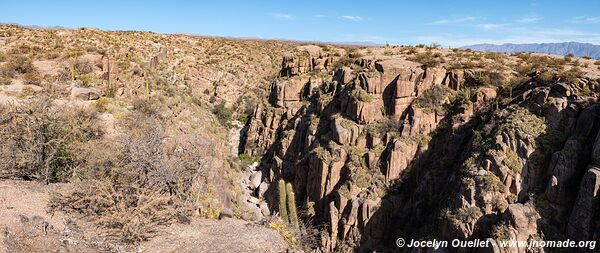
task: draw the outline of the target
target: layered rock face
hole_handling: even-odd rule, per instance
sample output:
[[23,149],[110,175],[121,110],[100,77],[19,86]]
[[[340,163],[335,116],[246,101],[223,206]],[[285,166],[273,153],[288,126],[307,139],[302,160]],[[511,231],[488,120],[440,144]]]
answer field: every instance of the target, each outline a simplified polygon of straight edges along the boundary
[[[509,239],[530,240],[542,238],[588,240],[596,238],[597,230],[599,175],[597,148],[599,122],[597,106],[590,103],[591,95],[581,95],[581,85],[538,83],[536,77],[508,90],[499,91],[497,87],[480,87],[479,70],[463,69],[446,70],[442,67],[428,67],[401,57],[373,58],[344,58],[345,52],[326,50],[313,46],[305,46],[283,59],[281,76],[272,82],[269,102],[257,106],[249,125],[244,153],[264,157],[259,168],[269,189],[260,193],[276,213],[276,180],[283,179],[293,184],[299,208],[307,211],[306,219],[322,227],[318,250],[322,252],[379,251],[396,250],[394,242],[397,237],[411,238],[474,239],[504,240]],[[596,80],[581,78],[588,89],[595,89]],[[521,249],[491,249],[495,252],[526,252]],[[472,252],[465,249],[450,249],[459,252]]]

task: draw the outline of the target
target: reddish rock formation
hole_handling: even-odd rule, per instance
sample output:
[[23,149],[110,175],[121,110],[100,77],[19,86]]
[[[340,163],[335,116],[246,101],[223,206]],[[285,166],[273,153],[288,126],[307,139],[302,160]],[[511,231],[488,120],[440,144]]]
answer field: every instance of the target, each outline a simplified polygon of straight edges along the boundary
[[[600,164],[600,148],[591,141],[598,135],[597,108],[580,98],[577,87],[558,84],[538,85],[535,78],[508,90],[489,85],[481,87],[480,77],[490,70],[455,69],[448,71],[442,67],[430,67],[398,57],[370,58],[346,58],[346,66],[330,69],[337,61],[320,47],[311,46],[298,49],[283,60],[280,78],[271,85],[270,104],[264,104],[256,109],[249,126],[245,153],[263,156],[265,177],[269,184],[282,178],[293,183],[298,197],[298,206],[314,206],[314,221],[329,228],[320,238],[322,252],[369,250],[386,251],[387,244],[402,234],[424,234],[446,238],[500,240],[498,232],[510,239],[527,240],[542,237],[540,221],[556,227],[567,227],[567,236],[583,240],[593,238],[598,231],[592,220],[598,212],[597,201],[599,169],[594,166],[587,171],[578,190],[567,187],[582,174],[580,161],[592,160],[592,164]],[[576,195],[575,209],[571,206]]]

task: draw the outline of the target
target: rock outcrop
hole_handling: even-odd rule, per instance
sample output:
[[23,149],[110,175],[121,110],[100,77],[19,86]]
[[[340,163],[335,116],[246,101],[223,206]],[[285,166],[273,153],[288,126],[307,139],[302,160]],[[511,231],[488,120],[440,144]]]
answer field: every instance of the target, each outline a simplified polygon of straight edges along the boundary
[[103,96],[103,92],[99,88],[91,87],[87,88],[81,87],[74,87],[73,89],[72,87],[70,94],[71,98],[81,100],[96,100]]
[[[332,57],[320,47],[307,46],[284,58],[279,78],[273,82],[268,104],[259,105],[251,119],[244,153],[263,156],[262,170],[266,184],[282,179],[293,183],[300,208],[311,208],[313,222],[326,226],[328,231],[319,238],[321,252],[380,251],[394,249],[394,240],[401,235],[426,235],[445,239],[532,240],[543,238],[543,229],[568,227],[562,236],[578,240],[594,239],[599,231],[593,219],[598,213],[598,181],[599,145],[594,145],[599,126],[597,106],[590,106],[577,87],[555,83],[540,85],[536,76],[509,90],[491,85],[482,85],[482,76],[492,70],[452,69],[424,65],[398,57],[356,57],[351,53],[346,57]],[[267,190],[264,197],[269,203],[275,203],[275,196]],[[582,166],[587,166],[589,159],[592,164],[581,180]],[[577,190],[569,186],[580,181],[582,185]],[[496,247],[493,251],[510,252]]]

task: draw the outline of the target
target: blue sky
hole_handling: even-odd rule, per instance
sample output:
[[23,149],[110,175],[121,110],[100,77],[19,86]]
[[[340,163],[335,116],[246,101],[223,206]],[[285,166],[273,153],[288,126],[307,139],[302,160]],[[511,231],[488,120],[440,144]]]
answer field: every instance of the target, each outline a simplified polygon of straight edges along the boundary
[[0,22],[42,26],[93,27],[108,30],[142,30],[163,33],[187,33],[204,35],[346,42],[351,41],[368,41],[395,44],[439,43],[445,46],[458,46],[479,43],[523,43],[577,41],[600,44],[600,1],[457,1],[323,1],[312,0],[294,1],[247,1],[242,0],[220,1],[129,1],[125,0],[73,1],[18,1],[0,0]]

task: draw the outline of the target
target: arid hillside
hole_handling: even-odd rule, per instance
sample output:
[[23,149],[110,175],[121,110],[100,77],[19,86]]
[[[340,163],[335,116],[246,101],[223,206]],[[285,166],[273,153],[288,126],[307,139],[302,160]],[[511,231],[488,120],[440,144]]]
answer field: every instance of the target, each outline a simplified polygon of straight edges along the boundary
[[[597,153],[600,116],[598,105],[600,60],[535,54],[503,54],[425,46],[344,47],[276,41],[248,40],[89,29],[66,30],[34,29],[5,25],[0,27],[0,200],[0,249],[9,252],[80,252],[222,252],[226,251],[257,252],[396,252],[396,238],[479,239],[549,239],[598,240],[600,158]],[[432,249],[409,249],[413,252],[427,252]]]
[[[0,28],[0,178],[40,182],[30,188],[41,196],[36,206],[49,213],[32,212],[18,209],[20,200],[14,196],[2,201],[0,224],[7,232],[3,234],[4,250],[10,252],[45,252],[44,242],[60,251],[84,250],[133,251],[151,238],[174,231],[164,228],[174,224],[195,224],[199,218],[216,219],[226,217],[251,221],[264,219],[261,209],[246,201],[242,177],[246,165],[237,156],[237,144],[229,142],[231,129],[235,130],[237,120],[245,121],[266,90],[272,77],[277,75],[283,53],[296,46],[289,42],[226,39],[181,35],[164,35],[145,32],[108,32],[92,29],[65,30],[35,29],[6,25]],[[20,216],[30,219],[33,214],[54,229],[43,230],[43,234],[53,234],[47,242],[39,241],[39,233],[22,235],[17,224]],[[277,248],[279,237],[275,232],[265,247]],[[21,188],[7,181],[1,191],[14,191]],[[266,234],[258,230],[235,229],[231,231]],[[57,212],[65,214],[66,219],[49,219]],[[193,243],[201,234],[189,237],[187,244]],[[77,233],[70,230],[73,224],[82,228]],[[67,239],[73,244],[61,245]],[[59,182],[65,187],[52,187]],[[23,190],[25,198],[30,190]]]

